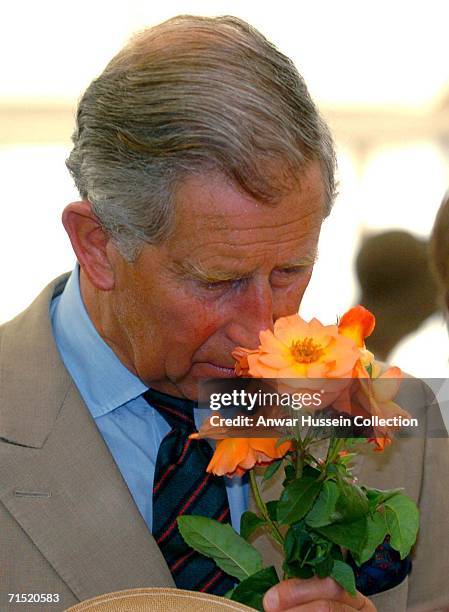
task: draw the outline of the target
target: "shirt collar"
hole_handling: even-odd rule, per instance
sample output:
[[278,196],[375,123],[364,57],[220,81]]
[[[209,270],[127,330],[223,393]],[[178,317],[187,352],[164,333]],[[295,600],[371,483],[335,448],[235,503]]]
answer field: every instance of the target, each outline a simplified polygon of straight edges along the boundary
[[89,409],[94,417],[99,417],[134,399],[148,389],[141,380],[128,370],[97,332],[87,312],[81,295],[79,281],[79,264],[77,263],[67,282],[63,292],[52,310],[52,321],[56,342],[64,362]]

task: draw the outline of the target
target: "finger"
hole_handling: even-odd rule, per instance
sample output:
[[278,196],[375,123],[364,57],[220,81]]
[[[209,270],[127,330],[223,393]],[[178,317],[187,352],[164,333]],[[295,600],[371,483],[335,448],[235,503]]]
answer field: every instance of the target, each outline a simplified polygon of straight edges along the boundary
[[[354,612],[355,608],[339,602],[327,600],[321,600],[299,605],[282,612]],[[371,601],[366,598],[365,606],[361,610],[361,612],[376,612],[376,608]]]
[[328,600],[319,600],[313,602],[299,605],[282,612],[354,612],[354,608],[342,603]]
[[343,589],[331,578],[320,579],[315,577],[310,579],[303,580],[296,578],[282,581],[267,591],[263,600],[264,610],[267,612],[276,612],[289,609],[299,605],[321,600],[329,600],[334,601],[348,605],[356,610],[363,610],[366,600],[362,594],[358,593],[353,597]]

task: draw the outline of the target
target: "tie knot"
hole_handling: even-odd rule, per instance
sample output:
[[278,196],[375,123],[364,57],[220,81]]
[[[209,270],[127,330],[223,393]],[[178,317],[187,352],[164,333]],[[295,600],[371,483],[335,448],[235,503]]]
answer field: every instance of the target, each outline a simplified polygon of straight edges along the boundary
[[143,395],[145,399],[166,421],[172,429],[178,429],[189,431],[196,431],[193,409],[198,405],[196,401],[171,396],[152,389],[148,389]]

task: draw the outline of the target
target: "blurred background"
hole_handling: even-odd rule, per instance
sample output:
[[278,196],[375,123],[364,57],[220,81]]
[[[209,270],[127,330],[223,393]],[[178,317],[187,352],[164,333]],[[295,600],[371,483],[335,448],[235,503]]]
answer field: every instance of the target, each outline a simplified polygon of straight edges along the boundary
[[[425,3],[347,0],[340,2],[320,0],[313,1],[242,2],[234,0],[167,0],[158,3],[145,0],[114,2],[80,0],[70,3],[42,0],[38,3],[18,1],[2,5],[0,25],[0,53],[2,60],[0,87],[0,158],[2,197],[0,232],[0,322],[6,321],[22,310],[53,277],[72,268],[75,260],[59,219],[64,206],[78,197],[64,163],[69,151],[77,98],[134,31],[181,13],[210,15],[233,14],[250,22],[293,59],[332,130],[337,144],[339,165],[339,194],[333,213],[324,224],[317,266],[300,311],[305,318],[315,316],[330,324],[350,306],[362,300],[355,268],[357,253],[371,235],[387,230],[404,230],[420,240],[426,239],[449,181],[449,72],[448,1],[429,0]],[[395,234],[387,236],[379,248],[384,258],[367,257],[375,269],[384,271],[387,279],[398,252],[384,247],[398,242]],[[427,375],[442,376],[447,366],[446,334],[440,321],[442,340],[441,370],[432,369]],[[391,299],[412,312],[415,296],[398,294]],[[399,242],[399,252],[405,259],[404,268],[414,277],[413,259],[408,260],[407,246]],[[421,355],[421,365],[413,365],[416,374],[426,375],[422,368],[429,365],[429,355]],[[426,312],[415,320],[416,327],[430,315]]]

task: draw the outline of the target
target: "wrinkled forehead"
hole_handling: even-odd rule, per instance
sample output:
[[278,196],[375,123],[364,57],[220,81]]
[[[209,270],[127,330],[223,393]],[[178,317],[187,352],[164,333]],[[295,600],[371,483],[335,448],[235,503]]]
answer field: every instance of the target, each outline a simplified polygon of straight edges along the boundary
[[275,202],[269,203],[258,200],[241,189],[237,185],[222,174],[215,172],[200,173],[186,177],[177,187],[173,201],[174,209],[173,233],[179,237],[185,233],[239,229],[252,231],[274,228],[288,224],[300,223],[311,217],[322,220],[325,208],[325,187],[319,162],[314,162],[309,164],[297,181],[286,186],[283,194]]
[[198,263],[203,262],[219,267],[221,263],[232,261],[233,265],[255,268],[268,261],[275,265],[293,262],[306,256],[308,261],[314,260],[324,209],[324,185],[318,164],[309,168],[298,185],[292,189],[274,205],[259,202],[218,174],[206,174],[189,177],[176,190],[173,230],[164,247],[167,253],[178,262],[184,258]]

